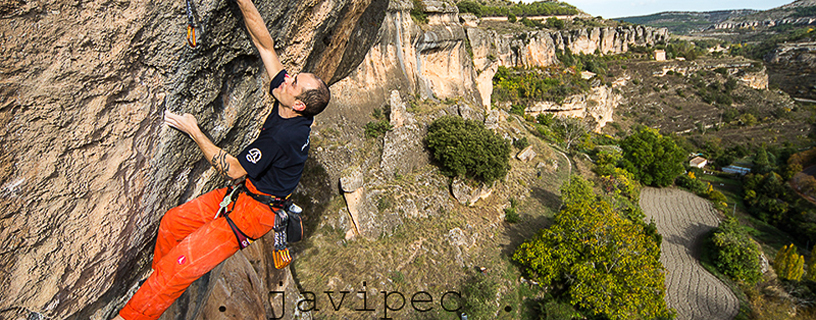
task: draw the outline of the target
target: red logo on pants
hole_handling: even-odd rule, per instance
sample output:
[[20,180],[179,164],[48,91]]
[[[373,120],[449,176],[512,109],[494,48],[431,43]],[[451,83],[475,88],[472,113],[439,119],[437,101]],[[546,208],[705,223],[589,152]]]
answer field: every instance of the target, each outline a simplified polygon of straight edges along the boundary
[[186,257],[182,255],[182,256],[179,257],[177,261],[180,265],[185,263],[186,261]]

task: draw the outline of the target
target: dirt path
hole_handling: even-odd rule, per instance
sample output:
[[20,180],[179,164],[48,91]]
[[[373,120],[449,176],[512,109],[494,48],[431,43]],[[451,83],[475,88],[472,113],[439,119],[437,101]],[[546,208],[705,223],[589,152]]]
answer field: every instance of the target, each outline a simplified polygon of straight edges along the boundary
[[659,231],[663,236],[661,261],[667,270],[666,281],[667,290],[666,299],[669,307],[677,309],[677,320],[694,319],[729,320],[734,318],[738,311],[739,303],[736,297],[727,286],[705,270],[698,262],[700,244],[704,235],[710,230],[718,225],[718,220],[709,202],[688,192],[677,189],[669,189],[643,188],[640,203],[648,218],[653,218]]

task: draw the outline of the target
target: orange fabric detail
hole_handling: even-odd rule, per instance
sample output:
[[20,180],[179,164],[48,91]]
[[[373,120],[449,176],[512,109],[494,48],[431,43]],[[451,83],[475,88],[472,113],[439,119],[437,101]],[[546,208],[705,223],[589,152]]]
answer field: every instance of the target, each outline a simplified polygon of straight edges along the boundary
[[[213,219],[227,190],[223,188],[212,191],[167,212],[160,223],[152,266],[154,272],[119,313],[125,320],[139,320],[158,319],[186,289],[191,283],[237,252],[239,248],[236,237],[223,216]],[[235,201],[233,210],[229,215],[238,228],[251,238],[260,238],[274,227],[275,214],[269,207],[256,201],[242,192]]]
[[250,180],[251,179],[246,179],[245,181],[245,185],[250,192],[254,194],[269,196],[273,196],[267,193],[264,193],[258,190]]

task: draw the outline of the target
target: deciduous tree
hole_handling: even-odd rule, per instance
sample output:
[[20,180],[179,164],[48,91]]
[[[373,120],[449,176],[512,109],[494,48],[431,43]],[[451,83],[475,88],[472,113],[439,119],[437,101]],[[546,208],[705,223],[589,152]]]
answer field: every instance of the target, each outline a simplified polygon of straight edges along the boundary
[[624,156],[622,161],[623,167],[633,174],[643,184],[662,187],[667,186],[673,182],[676,177],[684,172],[682,164],[686,157],[685,152],[675,144],[674,140],[669,137],[665,137],[659,134],[658,130],[642,126],[637,132],[625,138],[621,144]]
[[596,197],[589,183],[574,175],[568,184],[561,188],[565,206],[555,217],[554,224],[532,240],[520,245],[513,258],[529,268],[533,277],[546,286],[562,286],[571,303],[596,314],[602,314],[613,320],[622,319],[667,317],[671,313],[665,302],[664,268],[659,260],[660,251],[654,240],[645,236],[644,227],[621,217],[613,211],[610,204]]

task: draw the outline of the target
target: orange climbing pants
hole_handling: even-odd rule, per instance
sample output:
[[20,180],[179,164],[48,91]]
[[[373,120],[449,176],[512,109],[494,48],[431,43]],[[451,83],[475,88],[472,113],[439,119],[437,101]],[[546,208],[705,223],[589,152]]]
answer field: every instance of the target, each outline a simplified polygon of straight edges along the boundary
[[[159,228],[152,266],[154,271],[120,312],[120,316],[127,320],[158,319],[186,289],[191,283],[237,252],[239,247],[236,237],[224,216],[214,217],[227,191],[227,187],[212,191],[182,205],[168,211],[162,219]],[[274,225],[275,214],[270,207],[255,200],[244,193],[240,193],[229,215],[238,228],[251,238],[256,239],[270,231]],[[247,179],[246,184],[249,191],[256,194],[261,194]]]

